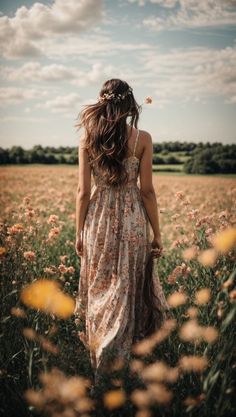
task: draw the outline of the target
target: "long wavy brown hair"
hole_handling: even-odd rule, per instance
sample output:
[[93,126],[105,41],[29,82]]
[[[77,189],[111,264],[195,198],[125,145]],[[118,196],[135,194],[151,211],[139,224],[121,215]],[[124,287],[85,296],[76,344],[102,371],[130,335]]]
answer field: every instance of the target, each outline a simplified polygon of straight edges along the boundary
[[[102,172],[103,177],[106,183],[113,186],[118,186],[128,182],[128,174],[123,163],[128,151],[128,137],[127,118],[130,117],[131,134],[134,125],[137,128],[139,117],[142,107],[136,102],[132,90],[123,100],[106,99],[103,101],[99,101],[93,104],[85,105],[85,108],[79,113],[78,117],[82,120],[74,126],[79,129],[83,127],[85,129],[84,136],[84,145],[87,150],[91,167],[96,163],[99,168]],[[127,82],[119,79],[110,79],[103,84],[98,96],[114,93],[116,95],[125,93],[130,87]]]

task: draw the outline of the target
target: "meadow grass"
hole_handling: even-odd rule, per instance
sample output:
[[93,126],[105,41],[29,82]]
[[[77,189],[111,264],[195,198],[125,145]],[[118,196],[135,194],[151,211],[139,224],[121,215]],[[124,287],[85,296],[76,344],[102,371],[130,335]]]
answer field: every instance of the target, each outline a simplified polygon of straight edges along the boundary
[[59,299],[66,294],[75,300],[79,281],[80,261],[75,252],[75,200],[78,175],[76,166],[39,166],[1,167],[1,240],[0,244],[2,317],[1,322],[1,414],[8,416],[32,416],[36,415],[69,416],[133,416],[137,417],[166,416],[231,416],[235,415],[234,392],[235,350],[235,215],[236,179],[212,176],[187,176],[157,174],[153,176],[160,214],[160,224],[165,255],[157,261],[155,267],[170,305],[172,316],[161,331],[134,346],[128,366],[124,366],[114,359],[109,375],[105,376],[93,398],[86,390],[93,377],[88,352],[78,336],[79,327],[71,313],[64,319],[60,318],[65,312],[65,304],[60,302],[52,313],[43,308],[38,308],[47,297],[46,287],[42,286],[38,297],[33,294],[29,307],[21,299],[22,290],[43,278],[46,286],[47,280],[58,283],[61,291]]

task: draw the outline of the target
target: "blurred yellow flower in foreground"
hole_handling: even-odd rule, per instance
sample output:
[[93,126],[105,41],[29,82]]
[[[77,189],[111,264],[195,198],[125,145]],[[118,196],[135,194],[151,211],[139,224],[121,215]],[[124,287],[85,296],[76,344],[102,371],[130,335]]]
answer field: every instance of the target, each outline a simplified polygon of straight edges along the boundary
[[236,228],[231,227],[219,232],[215,235],[212,238],[212,243],[216,250],[222,253],[226,253],[232,249],[236,246]]
[[177,291],[171,294],[167,297],[167,301],[170,307],[177,307],[181,305],[186,303],[187,299],[187,297],[185,293],[181,293]]
[[197,248],[196,246],[197,245],[186,248],[182,251],[182,255],[185,260],[189,260],[194,259],[197,255]]
[[21,291],[20,298],[23,303],[28,306],[37,309],[39,309],[45,312],[54,314],[60,318],[65,319],[69,317],[73,314],[74,310],[75,304],[74,300],[68,295],[63,293],[60,288],[59,283],[51,280],[40,279],[27,286]]
[[156,331],[152,334],[150,336],[146,337],[140,341],[135,342],[132,346],[132,352],[136,354],[137,355],[144,355],[144,356],[152,352],[152,350],[155,346],[155,345],[160,343],[167,338],[172,331],[176,328],[177,324],[177,320],[175,319],[166,319],[161,327]]
[[157,381],[157,382],[161,381],[174,382],[178,379],[179,371],[177,367],[176,368],[170,367],[163,361],[155,361],[157,362],[151,364],[147,366],[143,369],[141,370],[141,374],[142,378],[146,381]]
[[153,403],[153,401],[162,404],[164,404],[168,403],[172,400],[173,396],[173,395],[172,391],[167,388],[164,384],[160,383],[149,383],[148,387],[148,391]]
[[208,364],[208,360],[206,356],[203,356],[191,355],[189,356],[182,356],[179,360],[179,365],[182,370],[186,372],[190,372],[192,371],[196,372],[200,372],[204,371]]
[[[151,396],[149,390],[139,389],[136,388],[131,392],[130,397],[131,401],[138,407],[140,408],[144,408],[146,410],[145,408],[148,407],[151,401]],[[148,417],[148,413],[147,416]]]
[[87,378],[80,376],[67,376],[62,371],[55,367],[53,367],[49,372],[41,372],[39,375],[39,379],[42,384],[42,388],[38,391],[29,388],[24,393],[24,397],[30,405],[37,409],[39,415],[62,416],[90,416],[90,413],[94,406],[92,400],[87,395],[87,388],[91,385],[91,381]]
[[194,342],[198,344],[201,340],[205,340],[208,343],[213,343],[217,340],[218,336],[218,330],[212,326],[201,326],[195,318],[192,318],[187,321],[183,323],[179,331],[179,335],[180,339],[181,339],[188,342]]
[[215,249],[214,248],[210,248],[200,252],[197,258],[200,264],[201,263],[203,266],[208,267],[213,267],[215,264],[217,260],[217,253]]
[[112,409],[117,408],[124,404],[124,403],[126,399],[125,392],[121,389],[114,389],[116,390],[112,390],[105,393],[103,398],[105,407],[109,409]]
[[195,303],[199,305],[208,303],[209,299],[210,301],[211,293],[209,288],[203,288],[197,291],[196,290],[195,297]]
[[186,312],[187,316],[191,318],[196,318],[198,314],[198,309],[195,307],[189,307]]

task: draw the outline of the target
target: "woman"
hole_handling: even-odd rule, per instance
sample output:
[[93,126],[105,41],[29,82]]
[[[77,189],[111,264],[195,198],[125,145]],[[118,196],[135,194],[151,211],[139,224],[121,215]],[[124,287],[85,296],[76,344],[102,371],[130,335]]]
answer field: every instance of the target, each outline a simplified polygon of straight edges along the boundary
[[[145,297],[150,297],[149,287],[153,285],[159,317],[156,321],[156,329],[160,326],[168,308],[158,277],[153,272],[145,291],[144,285],[147,263],[151,250],[155,250],[155,257],[161,256],[162,248],[156,197],[152,182],[152,166],[153,150],[151,134],[137,128],[141,107],[137,104],[131,88],[126,82],[119,79],[112,79],[105,82],[100,92],[97,103],[88,106],[82,111],[81,120],[76,126],[84,128],[84,135],[79,146],[79,182],[76,203],[76,252],[81,258],[79,288],[76,300],[75,314],[79,319],[81,327],[78,335],[90,352],[91,363],[96,376],[108,363],[109,354],[113,353],[124,358],[129,358],[132,344],[146,335],[148,309],[153,307]],[[153,235],[152,242],[150,238],[149,223],[151,224]],[[91,194],[91,172],[93,173],[94,183]],[[131,117],[130,124],[127,124],[127,117]],[[137,183],[138,175],[140,182],[139,187]]]

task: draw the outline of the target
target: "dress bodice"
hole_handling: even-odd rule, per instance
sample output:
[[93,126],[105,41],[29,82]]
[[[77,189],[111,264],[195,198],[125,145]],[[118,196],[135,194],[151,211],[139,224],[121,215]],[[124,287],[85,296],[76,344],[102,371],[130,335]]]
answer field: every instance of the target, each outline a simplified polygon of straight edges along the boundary
[[[140,159],[133,155],[129,157],[124,159],[123,162],[124,166],[127,170],[128,174],[128,182],[125,184],[119,187],[118,188],[122,189],[131,186],[137,186],[138,175],[139,173]],[[114,187],[106,183],[102,174],[96,164],[92,167],[92,172],[94,180],[94,184],[97,189],[97,187],[106,188],[114,188]]]
[[140,163],[140,159],[135,156],[135,152],[138,141],[139,135],[139,130],[138,130],[133,151],[131,156],[127,157],[123,160],[124,167],[128,173],[128,182],[118,187],[115,187],[106,183],[103,174],[95,162],[92,168],[92,172],[94,181],[94,185],[92,193],[97,189],[107,189],[111,191],[116,190],[114,191],[128,190],[129,187],[138,188],[138,183],[137,183],[139,171]]

